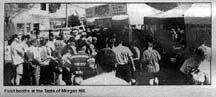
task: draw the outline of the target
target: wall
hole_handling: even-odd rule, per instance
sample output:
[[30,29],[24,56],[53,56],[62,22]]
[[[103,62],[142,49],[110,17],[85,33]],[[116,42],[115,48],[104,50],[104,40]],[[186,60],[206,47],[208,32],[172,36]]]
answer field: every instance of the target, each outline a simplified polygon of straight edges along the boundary
[[[47,9],[46,7],[47,10],[46,11],[42,10],[41,11],[40,4],[36,4],[32,7],[34,8],[29,9],[25,9],[20,13],[14,16],[14,18],[12,20],[15,25],[16,30],[17,28],[17,23],[23,23],[24,25],[24,32],[19,34],[29,34],[31,30],[32,32],[33,30],[33,25],[34,23],[38,23],[40,24],[40,28],[39,26],[40,30],[42,30],[49,29],[50,27],[50,20],[48,14],[48,4],[46,5]],[[28,33],[27,28],[27,24],[30,23],[30,29],[31,29]],[[18,34],[17,30],[16,33]]]

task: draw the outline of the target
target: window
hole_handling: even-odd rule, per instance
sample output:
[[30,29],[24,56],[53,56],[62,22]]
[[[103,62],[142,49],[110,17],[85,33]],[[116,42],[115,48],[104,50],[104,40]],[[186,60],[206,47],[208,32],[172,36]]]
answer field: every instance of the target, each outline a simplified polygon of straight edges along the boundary
[[40,24],[39,23],[35,23],[34,26],[34,30],[39,30],[39,26]]
[[39,29],[40,24],[38,23],[34,23],[33,28],[34,26],[34,34],[38,35],[39,33],[40,27]]
[[24,32],[24,23],[17,23],[17,27],[16,28],[17,34],[23,34]]
[[27,33],[30,33],[31,29],[31,23],[27,23],[26,27],[27,31]]
[[46,10],[46,3],[41,3],[41,10]]

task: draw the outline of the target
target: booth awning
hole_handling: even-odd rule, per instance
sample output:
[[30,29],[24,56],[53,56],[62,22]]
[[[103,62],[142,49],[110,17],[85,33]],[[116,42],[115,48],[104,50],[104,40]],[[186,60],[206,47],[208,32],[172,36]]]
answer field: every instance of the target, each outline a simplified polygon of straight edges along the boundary
[[193,4],[188,3],[186,4],[178,4],[180,5],[176,7],[163,13],[156,15],[149,16],[149,17],[156,18],[182,18],[180,17],[184,18],[185,24],[210,24],[211,22],[211,7],[210,3],[193,3]]
[[156,9],[147,5],[148,4],[127,4],[127,15],[117,15],[112,17],[113,20],[123,20],[129,18],[130,24],[143,24],[144,18],[142,17],[154,15],[161,13],[162,11]]
[[163,18],[171,18],[180,17],[184,17],[185,12],[191,7],[191,4],[182,4],[174,8],[160,14],[156,15],[153,15],[149,17]]
[[188,24],[211,24],[211,7],[210,3],[196,3],[192,5],[185,13],[185,23]]

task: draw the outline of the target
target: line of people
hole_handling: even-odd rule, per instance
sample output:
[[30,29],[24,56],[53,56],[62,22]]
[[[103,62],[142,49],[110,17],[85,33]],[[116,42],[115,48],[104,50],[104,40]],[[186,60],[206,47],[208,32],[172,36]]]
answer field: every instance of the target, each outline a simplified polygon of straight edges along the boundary
[[[135,41],[131,46],[133,47],[126,46],[121,39],[114,35],[110,38],[106,39],[105,46],[101,47],[105,43],[98,40],[98,37],[89,35],[87,38],[87,32],[84,32],[78,37],[72,34],[66,42],[64,39],[64,35],[61,34],[55,38],[51,32],[48,39],[43,38],[37,39],[33,38],[29,35],[23,35],[22,37],[17,35],[13,35],[9,43],[11,54],[11,58],[13,66],[12,71],[11,81],[12,85],[135,85],[136,83],[135,72],[142,72],[144,67],[148,75],[148,80],[150,85],[159,85],[159,74],[160,68],[159,64],[161,59],[161,55],[158,51],[154,49],[154,43],[153,38],[149,38],[146,43],[147,43],[147,47],[142,54],[142,59],[141,56],[141,52]],[[188,64],[194,67],[198,67],[203,59],[199,57],[197,57],[190,59],[186,60],[180,70],[187,75],[184,71],[189,68]],[[204,56],[201,51],[195,54],[199,56]],[[191,63],[187,60],[197,61],[197,63]],[[195,68],[190,68],[190,75],[192,74],[191,70]],[[198,71],[194,72],[197,74]],[[198,70],[197,68],[194,70]]]

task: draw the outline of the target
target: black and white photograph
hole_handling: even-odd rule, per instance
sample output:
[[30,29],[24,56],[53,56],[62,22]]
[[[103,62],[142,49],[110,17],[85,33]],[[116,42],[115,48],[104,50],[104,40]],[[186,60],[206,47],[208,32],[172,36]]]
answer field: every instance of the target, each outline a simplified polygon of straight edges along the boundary
[[4,76],[4,85],[56,85],[211,85],[210,70],[211,62],[211,7],[210,3],[143,3],[139,4],[129,3],[115,3],[93,4],[85,3],[81,4],[65,3],[7,3],[4,5],[5,9],[5,27]]
[[[101,86],[105,88],[109,86],[116,87],[134,87],[132,86],[156,88],[154,87],[172,87],[191,86],[207,87],[212,85],[212,58],[212,37],[213,30],[212,21],[212,2],[22,2],[9,2],[3,4],[4,8],[3,19],[3,52],[3,62],[2,67],[3,87],[24,87],[28,86],[40,88],[41,87],[73,88],[75,86],[81,87],[85,86],[94,89],[95,86]],[[12,90],[5,89],[3,93],[12,93]],[[78,92],[82,92],[86,90],[80,90]]]

